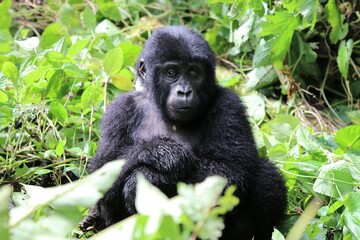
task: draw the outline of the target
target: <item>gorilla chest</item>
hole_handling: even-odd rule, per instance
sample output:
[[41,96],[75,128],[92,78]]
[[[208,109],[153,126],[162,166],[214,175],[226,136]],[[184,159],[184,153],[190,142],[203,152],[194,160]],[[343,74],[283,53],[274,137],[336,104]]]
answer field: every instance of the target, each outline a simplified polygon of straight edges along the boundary
[[201,137],[200,130],[191,128],[192,129],[186,128],[176,124],[171,124],[164,121],[159,113],[155,112],[149,112],[144,114],[143,118],[139,125],[137,129],[133,132],[132,137],[135,143],[143,141],[150,141],[155,138],[168,138],[183,145],[188,148],[192,149],[198,145],[200,141]]

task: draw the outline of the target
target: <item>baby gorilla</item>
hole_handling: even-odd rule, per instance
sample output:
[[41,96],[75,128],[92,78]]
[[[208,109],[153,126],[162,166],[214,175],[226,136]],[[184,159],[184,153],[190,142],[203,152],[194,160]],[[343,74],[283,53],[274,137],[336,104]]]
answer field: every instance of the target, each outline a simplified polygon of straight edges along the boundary
[[150,182],[170,197],[176,195],[176,183],[180,181],[187,183],[199,183],[209,176],[216,175],[225,177],[228,181],[228,185],[237,185],[236,195],[240,200],[240,204],[231,212],[224,216],[225,226],[222,239],[270,239],[275,225],[282,219],[286,208],[287,192],[283,179],[277,168],[270,162],[259,157],[244,107],[238,96],[234,93],[217,85],[215,78],[216,59],[206,41],[197,33],[185,27],[179,26],[171,26],[156,30],[146,43],[136,65],[138,77],[145,86],[145,90],[123,94],[111,103],[102,120],[101,129],[101,139],[98,150],[91,163],[90,168],[91,173],[108,162],[117,159],[126,159],[126,162],[117,180],[112,187],[92,210],[91,216],[82,223],[85,224],[97,217],[95,227],[99,230],[111,225],[135,213],[135,197],[136,177],[140,172]]

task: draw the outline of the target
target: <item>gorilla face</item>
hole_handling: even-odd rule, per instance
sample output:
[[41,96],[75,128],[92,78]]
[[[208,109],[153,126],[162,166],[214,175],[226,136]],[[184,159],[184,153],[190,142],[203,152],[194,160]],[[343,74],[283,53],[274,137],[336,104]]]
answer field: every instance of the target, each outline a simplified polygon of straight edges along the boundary
[[138,75],[159,108],[164,117],[176,123],[190,123],[201,117],[202,113],[207,110],[213,97],[215,90],[215,69],[216,61],[214,55],[206,41],[197,33],[187,28],[178,26],[166,27],[156,30],[146,43],[141,54],[140,60],[137,64]]
[[177,122],[187,122],[197,117],[198,113],[201,112],[201,107],[204,103],[200,96],[201,87],[206,82],[205,75],[205,70],[203,65],[195,62],[185,63],[177,61],[168,61],[161,65],[160,72],[160,78],[163,85],[167,85],[168,94],[165,105],[165,112],[169,118]]

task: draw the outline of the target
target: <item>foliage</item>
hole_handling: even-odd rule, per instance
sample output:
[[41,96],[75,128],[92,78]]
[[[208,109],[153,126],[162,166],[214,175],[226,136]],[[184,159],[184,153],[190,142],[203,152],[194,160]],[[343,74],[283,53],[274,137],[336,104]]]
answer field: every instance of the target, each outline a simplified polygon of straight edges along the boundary
[[[159,190],[148,183],[144,177],[139,177],[137,190],[136,207],[139,213],[109,228],[94,236],[95,239],[119,238],[124,239],[185,239],[215,239],[221,235],[221,231],[224,227],[223,220],[218,216],[224,214],[233,208],[238,203],[238,199],[232,195],[236,188],[231,187],[226,190],[224,196],[220,196],[226,184],[226,180],[222,178],[213,176],[206,179],[203,183],[192,186],[179,183],[178,188],[179,196],[170,200]],[[14,193],[11,198],[16,206],[9,211],[6,204],[2,204],[0,222],[2,239],[30,239],[48,238],[69,239],[80,237],[81,231],[73,230],[82,217],[85,209],[94,205],[103,195],[117,178],[123,161],[114,161],[107,164],[90,176],[76,182],[46,189],[29,185],[22,185],[22,191]],[[0,201],[8,202],[11,187],[7,186],[0,190]]]
[[[269,1],[231,0],[188,1],[166,0],[159,1],[145,0],[138,1],[98,0],[94,1],[74,0],[20,1],[2,0],[0,7],[0,185],[12,184],[17,195],[23,183],[46,187],[63,184],[85,176],[88,158],[96,151],[99,134],[99,122],[108,102],[121,93],[134,89],[133,67],[143,44],[153,29],[166,24],[186,24],[203,34],[220,60],[217,72],[219,84],[237,91],[244,99],[253,124],[260,154],[271,159],[280,167],[286,177],[289,190],[288,220],[273,234],[279,239],[286,235],[302,213],[310,208],[315,219],[304,223],[304,239],[343,239],[360,238],[358,227],[360,219],[359,193],[360,171],[360,101],[360,42],[359,37],[360,5],[353,1],[325,0],[295,0]],[[199,236],[205,238],[218,236],[221,224],[218,215],[230,209],[236,202],[229,191],[220,206],[197,206],[194,199],[210,199],[212,191],[198,196],[197,188],[183,187],[178,198],[186,202],[187,209],[181,209],[183,218],[176,216],[175,208],[158,206],[162,213],[147,212],[154,208],[146,205],[139,206],[142,213],[103,232],[104,236],[119,233],[124,226],[139,230],[144,238],[164,236],[175,239]],[[95,193],[82,208],[72,205],[59,211],[42,204],[35,213],[34,222],[26,218],[26,225],[37,226],[43,217],[57,218],[52,227],[65,216],[69,218],[63,222],[70,230],[65,234],[70,234],[81,211],[100,196]],[[7,239],[10,232],[22,225],[8,227],[8,210],[0,205],[0,239]],[[168,200],[154,189],[142,192],[148,197],[152,195],[166,206],[177,203],[175,199]],[[198,211],[197,207],[208,210],[203,217],[186,211]],[[4,188],[0,193],[1,202],[9,196],[9,188]],[[322,206],[312,207],[312,202],[321,202]],[[207,219],[199,225],[195,224],[202,217]],[[40,234],[50,234],[42,229]],[[74,229],[72,236],[80,232]],[[68,213],[75,208],[74,215]],[[179,230],[179,223],[185,228]]]

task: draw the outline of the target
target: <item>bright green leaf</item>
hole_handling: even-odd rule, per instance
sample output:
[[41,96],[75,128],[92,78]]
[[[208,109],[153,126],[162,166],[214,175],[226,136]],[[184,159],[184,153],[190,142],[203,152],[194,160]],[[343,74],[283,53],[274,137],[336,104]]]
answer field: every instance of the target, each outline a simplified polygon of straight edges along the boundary
[[43,48],[50,48],[52,44],[56,43],[61,37],[65,36],[65,32],[64,30],[59,23],[52,23],[45,28],[44,31],[41,36],[40,42],[40,46]]
[[76,28],[80,27],[80,24],[78,20],[78,13],[75,11],[74,10],[71,5],[67,4],[62,4],[59,11],[59,20],[61,24],[69,28]]
[[2,67],[2,71],[4,75],[8,78],[13,81],[16,81],[18,77],[18,70],[16,66],[11,62],[5,62]]
[[353,111],[347,112],[347,114],[350,119],[354,124],[359,125],[360,125],[360,110],[357,110]]
[[120,72],[112,76],[112,83],[119,89],[125,91],[129,91],[133,89],[133,84],[132,80],[134,76],[133,75],[131,71],[127,69],[122,69]]
[[356,151],[360,151],[360,126],[348,126],[337,131],[336,136],[335,134],[335,139],[339,146],[346,151],[349,149],[352,149]]
[[76,42],[72,44],[68,51],[68,56],[72,58],[82,50],[86,48],[88,45],[90,41],[87,39],[83,40],[77,41]]
[[[9,11],[11,7],[12,1],[10,0],[4,0],[0,2],[0,14],[1,18],[0,25],[0,30],[9,30],[10,26],[11,26],[12,18],[10,14],[9,15]],[[0,51],[1,53],[1,49]]]
[[116,47],[107,52],[104,58],[103,63],[104,69],[108,76],[112,77],[112,76],[120,71],[123,66],[123,62],[124,58],[123,53],[121,47]]
[[65,55],[59,52],[55,51],[48,51],[47,53],[46,51],[45,58],[51,62],[55,63],[59,63],[59,64],[70,61]]
[[7,103],[8,101],[8,95],[4,92],[1,90],[0,91],[0,102],[3,103]]
[[66,43],[66,39],[67,38],[64,37],[60,38],[57,42],[53,44],[53,50],[56,52],[58,52],[65,55],[66,53],[67,47]]
[[348,30],[348,26],[347,24],[343,24],[343,20],[340,14],[337,4],[335,0],[329,0],[327,4],[325,6],[325,12],[327,19],[330,24],[332,28],[331,32],[330,33],[330,39],[333,44],[337,43],[339,39],[340,40],[343,39],[346,35]]
[[83,11],[81,15],[82,17],[83,22],[87,29],[91,30],[93,32],[95,30],[96,24],[96,17],[93,12],[89,7],[86,7],[84,11]]
[[70,77],[77,78],[85,77],[86,76],[84,71],[78,68],[75,64],[67,62],[63,64],[62,68],[66,75]]
[[63,140],[59,141],[59,142],[56,147],[55,152],[57,156],[61,156],[64,152],[64,147],[66,143],[66,140]]
[[61,84],[66,78],[64,71],[60,70],[55,71],[52,75],[49,74],[49,76],[51,76],[49,81],[46,88],[45,95],[46,96],[50,98],[55,98],[58,94],[59,93],[61,88]]
[[52,114],[63,124],[65,123],[68,118],[68,113],[64,106],[60,103],[56,101],[52,101],[50,104],[50,110],[51,114]]
[[338,52],[337,61],[339,69],[343,78],[346,80],[348,79],[348,71],[350,59],[352,53],[353,45],[353,41],[354,40],[350,39],[347,41],[343,40],[342,42],[341,40],[340,46]]
[[11,33],[10,34],[9,30],[0,29],[0,53],[5,53],[10,51],[13,39]]
[[123,42],[120,44],[121,50],[122,48],[124,62],[123,63],[123,68],[130,66],[134,66],[135,63],[141,51],[141,46],[133,44],[134,43],[128,42]]
[[0,239],[4,240],[8,240],[10,239],[9,228],[9,201],[10,195],[12,190],[10,185],[7,185],[0,188],[0,203],[1,201],[0,208]]
[[[266,15],[266,22],[261,24],[262,30],[258,35],[263,37],[268,36],[273,36],[265,46],[268,46],[261,51],[266,51],[271,50],[271,53],[265,53],[266,57],[262,57],[268,59],[270,56],[270,62],[275,63],[284,59],[286,52],[288,52],[290,48],[291,41],[295,30],[300,27],[300,22],[298,17],[289,12],[285,11],[278,11],[271,15]],[[266,62],[260,63],[263,61],[255,60],[255,55],[254,57],[255,66],[264,66]],[[258,52],[254,54],[260,54]],[[255,50],[259,51],[258,49]],[[259,58],[259,56],[256,57]]]
[[353,238],[360,239],[360,227],[359,229],[360,223],[360,193],[358,192],[353,192],[355,193],[351,193],[345,198],[344,202],[344,206],[346,207],[343,213],[341,218],[344,223],[344,224],[352,234]]
[[121,16],[118,9],[117,5],[112,1],[110,1],[96,0],[97,3],[100,11],[105,17],[116,22],[121,20]]
[[313,29],[317,21],[318,17],[318,10],[320,3],[320,1],[318,0],[305,0],[303,1],[298,1],[296,2],[301,2],[300,8],[300,12],[304,17],[309,24],[310,24],[312,29]]
[[81,104],[83,109],[89,108],[90,107],[94,104],[99,104],[97,103],[101,102],[103,95],[103,90],[100,86],[94,85],[92,84],[87,87],[82,94],[81,99]]
[[12,81],[13,84],[16,89],[18,86],[18,70],[16,66],[11,62],[5,62],[2,67],[2,71],[5,76]]
[[210,5],[214,4],[219,3],[231,4],[234,3],[234,0],[208,0],[208,4]]

